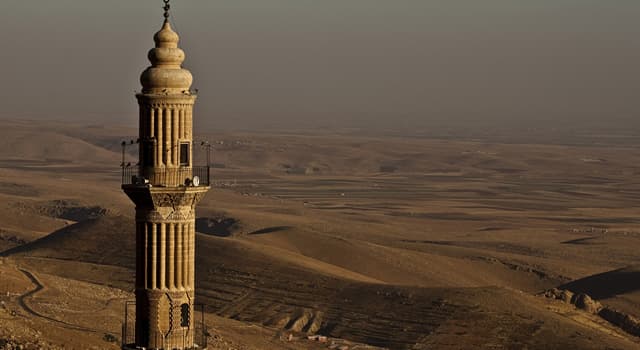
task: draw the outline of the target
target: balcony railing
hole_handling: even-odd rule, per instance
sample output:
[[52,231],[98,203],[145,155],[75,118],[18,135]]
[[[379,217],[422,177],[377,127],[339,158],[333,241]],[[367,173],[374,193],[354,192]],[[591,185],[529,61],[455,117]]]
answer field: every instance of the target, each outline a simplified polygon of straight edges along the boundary
[[210,186],[210,168],[206,166],[190,167],[164,168],[143,168],[135,166],[133,167],[126,167],[122,169],[122,185],[143,185],[148,184],[154,186]]

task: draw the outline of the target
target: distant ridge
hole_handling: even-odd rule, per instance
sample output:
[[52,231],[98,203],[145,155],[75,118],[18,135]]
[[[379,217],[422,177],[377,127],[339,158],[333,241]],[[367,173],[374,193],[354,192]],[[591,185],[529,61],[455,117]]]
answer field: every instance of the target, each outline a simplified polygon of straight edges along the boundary
[[133,268],[135,264],[135,234],[133,226],[124,217],[107,215],[73,224],[27,244],[10,249],[0,254],[2,256],[25,256],[80,261],[108,265],[114,265]]

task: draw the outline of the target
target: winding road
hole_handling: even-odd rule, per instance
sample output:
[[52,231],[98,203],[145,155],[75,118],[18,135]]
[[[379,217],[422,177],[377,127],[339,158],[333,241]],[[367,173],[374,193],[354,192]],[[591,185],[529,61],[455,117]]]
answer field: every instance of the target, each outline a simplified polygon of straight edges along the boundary
[[46,320],[60,325],[65,328],[96,333],[100,333],[102,331],[94,329],[81,326],[73,324],[60,320],[51,317],[41,313],[33,309],[26,301],[26,299],[33,296],[42,291],[46,289],[46,288],[39,280],[34,274],[27,270],[21,268],[19,269],[35,286],[35,288],[19,296],[18,301],[20,306],[27,312],[32,315]]

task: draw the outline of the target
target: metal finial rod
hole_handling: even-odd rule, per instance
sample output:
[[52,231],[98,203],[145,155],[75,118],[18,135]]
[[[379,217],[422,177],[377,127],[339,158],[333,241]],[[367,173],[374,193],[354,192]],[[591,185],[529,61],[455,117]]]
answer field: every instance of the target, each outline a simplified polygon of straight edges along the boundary
[[170,14],[169,12],[171,8],[171,5],[169,4],[170,0],[163,0],[164,4],[165,4],[164,8],[165,12],[164,11],[164,16],[167,20],[170,16]]

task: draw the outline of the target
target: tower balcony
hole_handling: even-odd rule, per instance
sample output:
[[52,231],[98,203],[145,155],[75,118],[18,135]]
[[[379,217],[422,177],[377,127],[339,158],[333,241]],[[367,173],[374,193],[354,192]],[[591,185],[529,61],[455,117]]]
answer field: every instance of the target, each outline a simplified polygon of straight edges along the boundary
[[122,185],[132,185],[166,187],[191,186],[210,186],[210,167],[206,166],[186,167],[168,167],[164,168],[146,167],[132,166],[134,167],[127,167],[122,169]]

